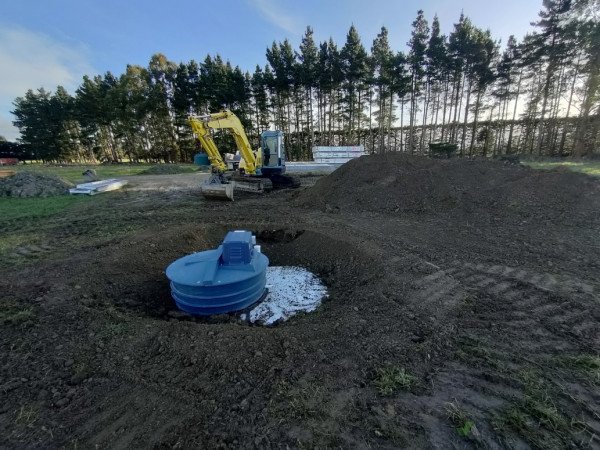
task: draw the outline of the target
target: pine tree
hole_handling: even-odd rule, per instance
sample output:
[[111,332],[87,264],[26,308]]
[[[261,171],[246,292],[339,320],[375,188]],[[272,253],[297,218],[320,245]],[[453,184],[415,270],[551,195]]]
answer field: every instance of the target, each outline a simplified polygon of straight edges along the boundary
[[[496,63],[498,52],[498,45],[492,38],[489,30],[483,31],[476,28],[473,35],[473,44],[472,55],[473,61],[472,65],[473,69],[473,73],[474,87],[476,95],[474,115],[469,152],[469,156],[473,156],[473,152],[480,110],[482,105],[482,101],[487,89],[495,81],[495,75],[493,68]],[[489,132],[486,132],[486,139],[489,138]]]
[[585,62],[582,68],[585,79],[583,87],[583,100],[580,111],[580,120],[575,134],[573,148],[575,155],[584,156],[594,151],[594,144],[600,131],[600,83],[600,23],[597,19],[598,0],[576,0],[568,21],[578,29],[581,37],[580,43],[585,53]]
[[[400,150],[404,152],[404,139],[402,126],[403,124],[403,115],[405,99],[408,94],[410,94],[412,86],[412,78],[409,73],[409,66],[407,58],[402,52],[399,52],[388,61],[390,66],[387,70],[389,78],[390,92],[390,97],[389,108],[387,118],[388,121],[387,126],[388,132],[391,133],[392,127],[392,123],[395,118],[394,113],[394,108],[393,95],[396,95],[400,101],[401,109],[400,144]],[[397,146],[395,142],[393,151],[397,151]]]
[[545,9],[539,12],[540,20],[534,24],[541,31],[532,35],[533,39],[528,43],[534,47],[530,50],[532,60],[541,64],[544,68],[544,77],[542,93],[542,102],[538,129],[537,148],[537,154],[540,155],[545,136],[545,119],[548,112],[548,106],[561,68],[565,60],[569,55],[568,40],[564,37],[569,33],[564,24],[564,19],[571,8],[571,0],[544,0],[543,4]]
[[251,81],[252,93],[254,100],[256,127],[260,133],[268,129],[269,125],[268,94],[268,89],[265,77],[265,74],[261,67],[257,65]]
[[[507,116],[510,112],[508,108],[511,100],[515,98],[515,105],[513,117],[513,122],[516,114],[516,105],[520,88],[521,70],[519,65],[520,54],[519,47],[515,38],[511,35],[508,40],[507,45],[498,63],[496,70],[496,81],[495,88],[492,94],[498,101],[498,117],[500,121],[500,129],[496,146],[493,149],[501,152],[503,147]],[[514,123],[511,123],[511,129],[509,143],[511,140]]]
[[317,67],[318,79],[317,78],[318,87],[317,91],[318,107],[318,114],[319,128],[321,135],[321,144],[323,144],[327,129],[326,125],[328,121],[327,110],[328,99],[331,95],[332,84],[331,65],[329,58],[329,51],[327,42],[322,42],[319,47]]
[[148,124],[152,138],[151,157],[169,162],[180,160],[179,147],[175,133],[175,114],[173,108],[173,99],[174,89],[173,82],[175,77],[176,65],[168,60],[165,55],[156,54],[151,57],[147,70],[149,90],[148,104],[150,112]]
[[[469,39],[473,29],[470,19],[461,14],[458,23],[455,24],[452,32],[449,37],[448,46],[448,52],[450,56],[450,69],[452,73],[452,91],[450,105],[450,113],[452,117],[452,126],[450,136],[450,141],[455,142],[457,137],[458,123],[460,118],[465,78],[464,72],[467,66]],[[463,149],[461,145],[461,157],[463,153]],[[468,102],[469,96],[466,97]]]
[[148,140],[147,128],[145,125],[149,110],[147,102],[148,95],[147,72],[143,67],[128,65],[125,73],[120,77],[115,89],[114,95],[117,105],[116,115],[115,134],[120,141],[124,153],[130,160],[137,161],[141,158],[147,158]]
[[385,118],[393,110],[389,103],[393,103],[393,93],[390,88],[390,81],[391,77],[390,70],[393,66],[393,60],[394,56],[390,48],[388,38],[388,32],[386,28],[382,27],[380,32],[374,41],[371,50],[374,63],[375,81],[378,105],[378,111],[375,113],[378,121],[378,133],[379,141],[377,147],[378,153],[383,154],[385,151],[385,146],[384,137],[386,124],[391,122]]
[[[422,93],[426,71],[426,58],[427,41],[429,34],[429,29],[427,21],[424,17],[423,11],[419,10],[416,18],[412,25],[411,39],[408,43],[409,47],[408,61],[411,78],[410,120],[409,137],[409,150],[412,155],[417,146],[416,138],[414,129],[416,125],[416,119],[418,107],[417,104],[418,98]],[[422,154],[422,147],[418,149]],[[426,113],[426,107],[424,104],[424,109]]]
[[355,129],[354,126],[356,121],[356,129],[360,129],[360,119],[363,107],[361,95],[361,91],[362,83],[368,70],[367,54],[361,42],[356,28],[352,25],[347,35],[346,43],[341,51],[342,68],[344,76],[344,90],[345,96],[344,101],[347,106],[348,120],[348,137],[350,142],[353,143],[354,139],[353,133]]
[[300,52],[297,56],[299,61],[300,81],[305,92],[307,115],[307,124],[309,140],[308,145],[311,149],[314,143],[313,93],[314,89],[318,87],[318,65],[319,57],[317,48],[313,38],[314,33],[310,25],[306,30],[300,45]]
[[50,93],[41,88],[34,93],[30,88],[23,97],[17,97],[13,103],[14,107],[12,113],[15,117],[13,123],[19,130],[21,134],[20,142],[24,145],[34,154],[36,159],[40,159],[46,162],[56,159],[59,155],[55,151],[55,145],[53,141],[53,131],[54,125],[49,114],[50,104]]
[[[442,102],[441,98],[442,88],[447,94],[447,90],[448,70],[447,72],[448,61],[446,36],[441,34],[439,21],[437,15],[435,15],[431,27],[431,33],[426,52],[427,72],[427,100],[424,115],[423,131],[421,139],[421,147],[423,147],[423,143],[427,118],[428,106],[431,102],[431,121],[433,125],[437,125]],[[443,110],[445,115],[445,104],[448,98],[445,98]],[[432,131],[430,131],[429,139],[431,142],[432,136]],[[432,125],[431,130],[435,129]]]
[[51,120],[54,124],[53,142],[58,160],[70,160],[75,159],[80,163],[86,156],[80,151],[79,126],[75,118],[74,103],[74,98],[68,94],[64,87],[58,86],[56,91],[50,99],[49,105],[49,109],[51,116]]

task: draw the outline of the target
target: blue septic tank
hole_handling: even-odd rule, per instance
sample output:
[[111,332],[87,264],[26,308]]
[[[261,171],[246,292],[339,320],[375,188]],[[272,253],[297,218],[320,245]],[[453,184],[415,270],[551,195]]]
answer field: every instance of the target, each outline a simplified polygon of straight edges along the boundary
[[207,154],[206,154],[199,153],[194,156],[194,165],[201,166],[206,166],[210,165],[209,159]]
[[241,310],[251,305],[260,299],[265,290],[266,280],[266,271],[269,261],[267,257],[260,252],[260,247],[255,245],[255,238],[250,231],[233,231],[228,233],[222,243],[217,249],[191,254],[175,261],[166,268],[166,275],[171,281],[171,293],[179,309],[192,314],[207,315]]

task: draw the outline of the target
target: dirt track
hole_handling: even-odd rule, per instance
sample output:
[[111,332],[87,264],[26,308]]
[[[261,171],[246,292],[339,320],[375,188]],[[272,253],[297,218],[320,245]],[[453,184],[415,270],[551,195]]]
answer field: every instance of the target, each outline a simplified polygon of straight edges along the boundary
[[[111,193],[47,223],[48,250],[42,255],[19,252],[20,268],[0,273],[0,289],[3,294],[0,370],[0,442],[7,447],[128,448],[427,448],[525,448],[598,447],[600,440],[600,367],[593,365],[600,351],[599,211],[593,203],[576,215],[531,213],[529,198],[495,213],[441,200],[450,209],[372,207],[353,210],[334,193],[313,207],[305,201],[332,179],[322,180],[309,192],[279,191],[258,199],[247,194],[231,204],[203,201],[197,187],[175,191]],[[165,266],[183,254],[216,247],[228,229],[255,230],[272,265],[301,265],[320,275],[332,294],[318,311],[272,327],[250,326],[228,316],[189,320],[177,317],[164,274]],[[378,393],[375,382],[382,368],[402,367],[416,379],[408,389],[397,389],[390,396]],[[107,240],[98,230],[131,230]],[[464,437],[456,429],[472,422]]]
[[128,176],[119,178],[126,180],[130,185],[128,189],[136,191],[161,191],[192,190],[196,188],[205,180],[209,178],[210,174],[206,173],[193,173],[192,174],[160,175]]

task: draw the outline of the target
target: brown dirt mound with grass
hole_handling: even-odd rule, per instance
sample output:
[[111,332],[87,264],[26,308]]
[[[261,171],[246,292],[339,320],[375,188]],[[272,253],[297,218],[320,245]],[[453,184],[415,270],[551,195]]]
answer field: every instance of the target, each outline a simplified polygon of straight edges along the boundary
[[0,179],[0,197],[47,197],[68,194],[69,190],[74,185],[67,181],[55,176],[43,174],[39,174],[30,172],[21,172],[12,176]]
[[301,205],[321,207],[329,211],[343,210],[348,211],[360,210],[377,212],[444,213],[452,212],[485,213],[492,215],[516,214],[520,216],[550,218],[598,215],[600,184],[592,177],[564,170],[538,171],[521,166],[496,161],[455,159],[441,160],[397,154],[367,156],[352,160],[319,181],[311,188],[300,194],[296,201]]

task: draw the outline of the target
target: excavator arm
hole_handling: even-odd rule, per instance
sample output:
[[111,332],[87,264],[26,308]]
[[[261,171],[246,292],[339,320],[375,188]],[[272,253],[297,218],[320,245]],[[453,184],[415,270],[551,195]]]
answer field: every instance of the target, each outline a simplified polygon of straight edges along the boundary
[[260,167],[260,162],[254,154],[243,127],[238,117],[229,110],[225,110],[218,113],[210,114],[202,116],[189,116],[189,122],[194,132],[207,153],[212,165],[223,171],[227,170],[227,166],[219,152],[210,133],[210,129],[225,129],[230,132],[234,138],[237,147],[243,159],[245,172],[250,175],[257,175],[257,167]]
[[207,154],[212,165],[222,171],[227,170],[227,166],[217,148],[209,130],[205,126],[204,122],[198,118],[191,115],[188,120],[196,136],[201,143]]

